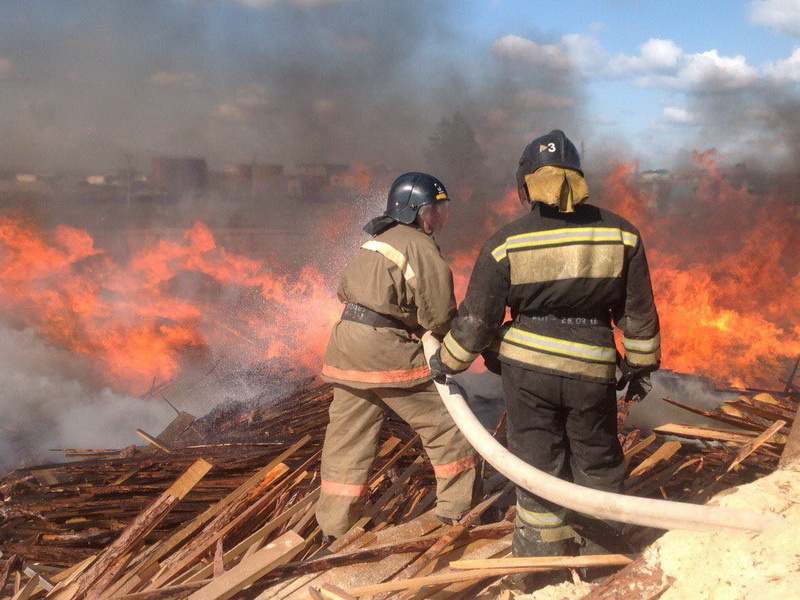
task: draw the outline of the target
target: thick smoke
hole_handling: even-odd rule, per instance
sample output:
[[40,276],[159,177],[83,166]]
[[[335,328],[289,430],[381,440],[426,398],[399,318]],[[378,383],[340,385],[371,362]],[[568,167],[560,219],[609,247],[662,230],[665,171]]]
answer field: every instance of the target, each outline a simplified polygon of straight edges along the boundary
[[30,330],[19,331],[0,324],[0,471],[19,466],[21,462],[32,464],[60,460],[63,455],[48,450],[69,447],[94,448],[120,448],[142,441],[134,432],[138,427],[157,435],[175,415],[167,404],[122,395],[99,385],[82,359],[66,351],[47,345]]
[[5,142],[0,150],[0,164],[14,168],[40,170],[121,168],[127,153],[142,162],[156,153],[206,156],[213,164],[254,159],[283,164],[362,161],[401,169],[424,168],[423,150],[435,124],[460,111],[472,124],[504,178],[530,136],[560,125],[581,139],[581,92],[567,63],[528,64],[509,61],[470,40],[461,3],[422,0],[315,3],[276,2],[261,8],[241,3],[163,1],[117,4],[98,10],[94,3],[64,5],[55,13],[47,2],[13,2],[3,8],[14,17],[0,23],[0,57],[7,62],[0,97],[0,128]]

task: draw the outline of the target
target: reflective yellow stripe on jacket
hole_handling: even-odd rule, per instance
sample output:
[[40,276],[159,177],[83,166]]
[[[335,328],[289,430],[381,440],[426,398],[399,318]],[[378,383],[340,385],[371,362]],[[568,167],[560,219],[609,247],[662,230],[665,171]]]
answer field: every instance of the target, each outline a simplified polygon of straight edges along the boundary
[[463,348],[454,338],[451,332],[448,332],[443,341],[443,349],[440,356],[445,365],[451,369],[459,371],[467,369],[477,357],[479,353],[471,352]]
[[655,366],[659,363],[661,355],[660,338],[660,333],[653,337],[644,339],[634,339],[623,336],[622,343],[626,353],[626,360],[631,366],[638,367],[646,367]]
[[616,366],[616,351],[614,347],[598,346],[545,336],[507,325],[500,332],[501,341],[498,354],[519,362],[551,370],[603,379],[614,378]]
[[395,264],[403,274],[407,281],[414,278],[415,274],[405,255],[387,243],[373,239],[364,243],[361,248],[368,250],[374,251],[379,253]]
[[628,246],[635,247],[638,242],[638,236],[632,233],[624,231],[618,228],[612,228],[590,227],[591,228],[571,228],[559,229],[528,233],[511,236],[503,243],[492,251],[493,257],[499,262],[506,258],[509,250],[518,250],[545,246],[584,243],[621,243]]

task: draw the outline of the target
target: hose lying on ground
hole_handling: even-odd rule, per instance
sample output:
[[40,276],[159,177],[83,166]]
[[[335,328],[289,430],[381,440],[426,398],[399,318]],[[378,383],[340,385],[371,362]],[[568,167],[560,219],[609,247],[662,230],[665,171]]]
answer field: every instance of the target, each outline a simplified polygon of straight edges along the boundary
[[[767,528],[783,524],[784,518],[775,514],[761,514],[746,510],[694,504],[629,496],[601,491],[577,485],[542,472],[514,455],[496,441],[478,420],[467,404],[458,386],[452,380],[444,384],[436,383],[437,389],[447,409],[466,438],[479,454],[498,471],[516,484],[545,499],[572,510],[609,520],[664,529],[704,530],[711,531],[728,530],[760,532]],[[428,360],[441,344],[429,334],[422,339],[426,357]]]

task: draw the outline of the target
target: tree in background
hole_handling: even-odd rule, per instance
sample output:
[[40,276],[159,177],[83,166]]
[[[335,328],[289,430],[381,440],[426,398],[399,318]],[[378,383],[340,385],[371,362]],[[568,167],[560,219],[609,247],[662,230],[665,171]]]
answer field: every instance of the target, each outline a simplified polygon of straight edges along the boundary
[[473,193],[483,189],[488,182],[487,157],[476,139],[474,130],[466,119],[458,112],[450,119],[444,117],[438,124],[434,132],[429,138],[429,143],[423,154],[431,173],[442,179],[446,186],[460,189],[466,186],[472,188]]

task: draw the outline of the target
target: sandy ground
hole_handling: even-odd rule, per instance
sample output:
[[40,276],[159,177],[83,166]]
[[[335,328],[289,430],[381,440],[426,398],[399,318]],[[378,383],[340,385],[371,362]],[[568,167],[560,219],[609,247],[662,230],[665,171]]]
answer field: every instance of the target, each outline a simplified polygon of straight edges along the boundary
[[[791,598],[800,597],[800,465],[792,469],[782,470],[750,484],[731,489],[716,496],[709,504],[782,514],[787,519],[784,525],[759,534],[722,532],[718,533],[669,531],[643,553],[648,567],[653,572],[660,570],[664,592],[658,598],[678,600],[699,598],[713,600]],[[551,600],[584,597],[592,587],[586,584],[576,585],[568,583],[550,587],[520,598],[536,600]],[[629,592],[630,599],[644,597],[632,588]]]

